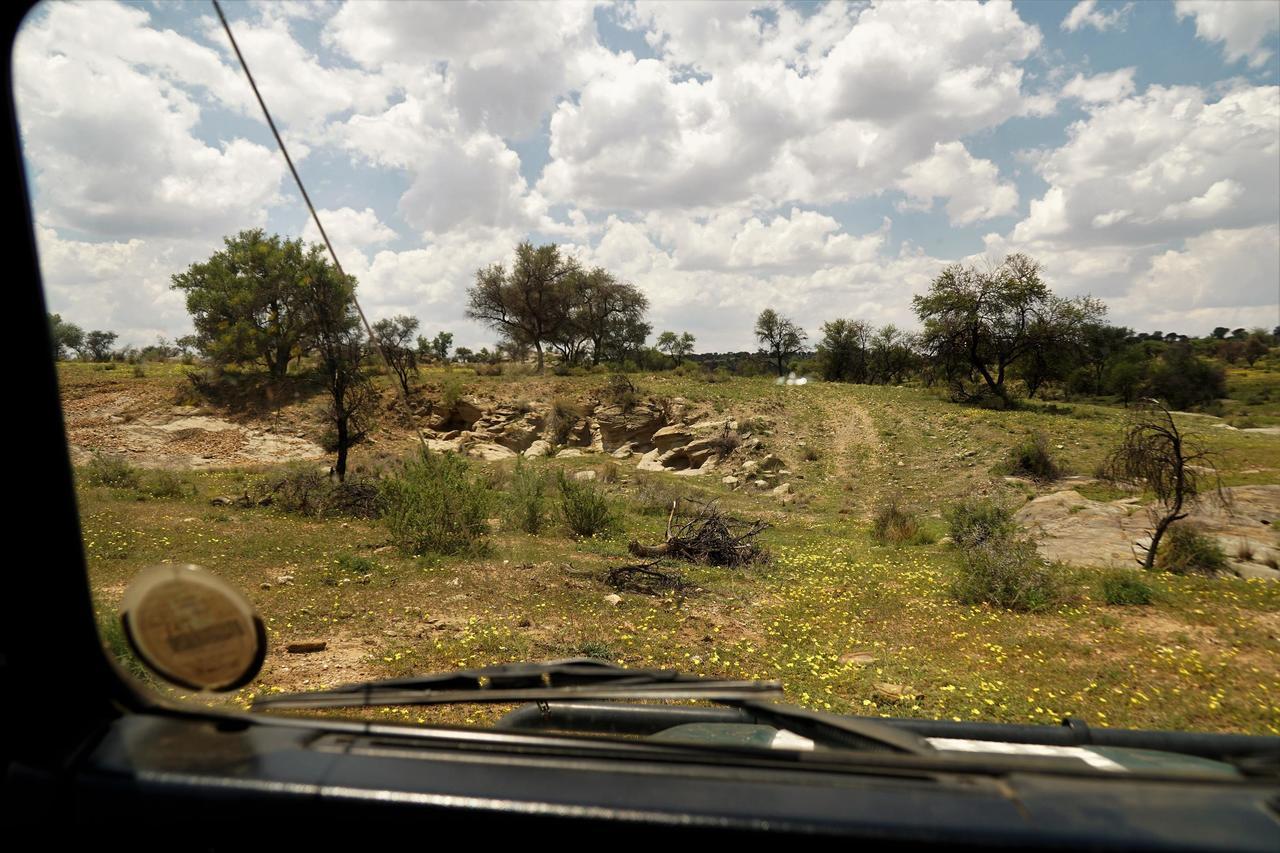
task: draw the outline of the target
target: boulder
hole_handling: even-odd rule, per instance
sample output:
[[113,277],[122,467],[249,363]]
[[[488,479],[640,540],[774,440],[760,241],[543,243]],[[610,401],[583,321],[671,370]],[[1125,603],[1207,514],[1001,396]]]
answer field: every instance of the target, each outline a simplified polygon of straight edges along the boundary
[[637,464],[637,470],[650,471],[663,471],[666,470],[658,458],[662,455],[656,447],[654,449],[644,454]]
[[552,452],[552,445],[548,442],[542,439],[538,439],[533,442],[524,450],[523,455],[528,458],[533,458],[549,456]]
[[579,448],[564,448],[555,454],[555,458],[566,458],[579,457],[584,455],[584,451]]
[[517,454],[511,449],[500,444],[484,442],[477,442],[467,446],[466,451],[467,455],[486,461],[496,461],[514,458]]
[[651,404],[639,404],[628,410],[616,405],[602,407],[595,412],[594,417],[603,450],[607,452],[612,452],[628,444],[649,444],[655,432],[663,427],[664,421],[661,411]]
[[661,453],[666,453],[674,448],[683,446],[693,440],[694,434],[688,427],[680,424],[675,424],[657,429],[652,435],[651,440],[657,450]]
[[689,464],[694,467],[700,467],[708,460],[718,456],[720,446],[717,439],[711,438],[699,438],[691,441],[683,448],[689,460]]
[[739,477],[728,475],[721,479],[722,484],[732,487],[736,487],[740,482]]
[[749,460],[744,462],[741,468],[741,471],[744,475],[749,476],[754,474],[759,470],[760,466],[758,462],[753,460]]
[[582,470],[575,472],[572,476],[576,481],[590,482],[597,480],[597,472],[594,470]]
[[792,489],[790,483],[784,483],[771,490],[771,494],[777,497],[783,497],[792,494]]
[[616,459],[626,459],[631,457],[634,452],[635,445],[629,442],[612,451],[611,456]]

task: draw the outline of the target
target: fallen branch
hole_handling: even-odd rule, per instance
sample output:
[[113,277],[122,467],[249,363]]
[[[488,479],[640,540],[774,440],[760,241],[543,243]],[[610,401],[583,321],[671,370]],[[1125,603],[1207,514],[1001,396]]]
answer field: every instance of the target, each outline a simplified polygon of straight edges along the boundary
[[727,516],[712,502],[701,504],[689,500],[699,509],[673,532],[672,528],[676,516],[677,502],[673,502],[664,541],[657,545],[648,545],[635,541],[629,542],[628,549],[635,556],[651,560],[667,557],[714,565],[735,567],[750,564],[766,556],[765,551],[753,540],[768,526],[763,521],[746,522]]
[[612,588],[653,595],[657,595],[663,592],[683,590],[686,586],[684,579],[678,574],[662,572],[656,568],[661,561],[655,560],[645,563],[624,565],[610,570],[605,577],[606,581]]

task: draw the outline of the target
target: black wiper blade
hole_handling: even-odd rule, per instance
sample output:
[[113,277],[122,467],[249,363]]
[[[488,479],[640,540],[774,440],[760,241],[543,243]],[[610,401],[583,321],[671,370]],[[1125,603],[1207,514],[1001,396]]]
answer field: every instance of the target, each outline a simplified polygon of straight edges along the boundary
[[864,718],[854,718],[792,706],[748,699],[744,700],[730,700],[723,703],[743,709],[759,722],[808,738],[818,744],[832,748],[896,752],[919,755],[936,753],[936,749],[923,737],[912,732]]
[[358,683],[325,690],[257,697],[252,704],[253,709],[311,709],[405,705],[409,706],[464,703],[497,703],[581,699],[696,699],[719,702],[744,701],[783,694],[780,681],[728,680],[685,675],[671,669],[628,669],[597,659],[583,658],[538,663],[518,663],[402,679],[389,679]]

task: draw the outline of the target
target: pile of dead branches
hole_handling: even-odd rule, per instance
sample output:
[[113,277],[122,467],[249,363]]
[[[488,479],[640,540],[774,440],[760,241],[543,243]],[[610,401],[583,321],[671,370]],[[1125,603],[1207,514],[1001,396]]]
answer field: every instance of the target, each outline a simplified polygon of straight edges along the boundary
[[620,566],[612,569],[606,575],[605,580],[607,584],[615,589],[650,595],[661,595],[667,592],[683,592],[689,584],[677,573],[664,571],[659,568],[661,560],[656,559],[647,562]]
[[720,511],[714,501],[705,503],[684,499],[685,503],[696,507],[696,511],[686,514],[680,524],[676,524],[679,501],[673,501],[664,541],[657,545],[645,545],[637,541],[629,543],[628,550],[635,556],[651,560],[666,558],[679,559],[718,566],[737,567],[748,565],[763,559],[767,553],[754,539],[768,526],[762,521],[748,522],[733,518]]

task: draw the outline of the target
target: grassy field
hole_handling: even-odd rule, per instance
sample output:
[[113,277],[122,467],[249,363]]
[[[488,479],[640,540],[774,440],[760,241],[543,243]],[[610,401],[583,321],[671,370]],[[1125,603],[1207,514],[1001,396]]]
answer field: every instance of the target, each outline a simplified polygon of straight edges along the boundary
[[[80,485],[81,518],[94,593],[105,622],[134,572],[158,561],[190,562],[209,567],[247,593],[267,622],[272,649],[259,680],[232,699],[243,704],[256,694],[516,660],[592,654],[632,666],[669,666],[700,674],[783,679],[792,702],[844,712],[1051,724],[1070,714],[1096,725],[1280,733],[1280,583],[1230,578],[1151,576],[1158,597],[1149,607],[1108,607],[1099,593],[1101,570],[1062,569],[1070,596],[1048,612],[1029,614],[955,603],[949,591],[956,556],[948,544],[878,547],[867,534],[871,512],[894,495],[934,533],[944,533],[941,511],[959,497],[983,493],[1017,505],[1045,489],[1076,487],[1088,496],[1109,497],[1105,486],[1084,481],[1040,488],[996,473],[1008,449],[1033,431],[1043,432],[1070,474],[1089,477],[1116,439],[1125,412],[1113,406],[1057,402],[1002,413],[952,404],[924,389],[824,384],[780,388],[767,378],[712,382],[663,374],[632,377],[646,397],[683,397],[702,410],[769,424],[768,449],[786,458],[798,500],[785,506],[767,492],[731,491],[713,477],[637,473],[633,464],[589,456],[539,464],[597,468],[622,521],[619,532],[603,538],[575,540],[558,524],[537,537],[519,533],[495,516],[491,551],[481,558],[409,558],[390,547],[387,529],[376,520],[317,521],[266,508],[211,507],[210,497],[240,493],[265,474],[262,468],[184,472],[190,492],[157,500],[136,489]],[[774,558],[750,569],[679,566],[693,589],[657,597],[624,592],[615,606],[602,574],[625,561],[627,540],[659,540],[669,498],[681,493],[718,498],[731,513],[771,524],[762,538]],[[1280,436],[1214,428],[1210,419],[1186,415],[1183,426],[1199,429],[1216,452],[1227,484],[1280,483]],[[481,377],[456,369],[423,371],[424,394],[461,381],[469,393],[506,400],[587,396],[605,377]],[[183,384],[180,368],[148,366],[142,375],[66,364],[63,394],[86,395],[96,386],[166,400]],[[1231,382],[1257,423],[1272,417],[1280,375],[1233,371]],[[437,712],[386,708],[384,718],[452,722],[488,720],[494,709],[454,708]],[[354,455],[357,464],[410,449],[408,434],[390,424]],[[326,653],[283,655],[286,642],[326,639]],[[302,401],[293,413],[301,420],[316,404]]]

